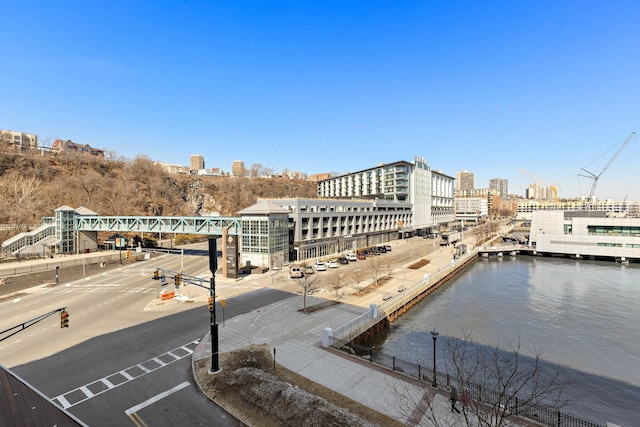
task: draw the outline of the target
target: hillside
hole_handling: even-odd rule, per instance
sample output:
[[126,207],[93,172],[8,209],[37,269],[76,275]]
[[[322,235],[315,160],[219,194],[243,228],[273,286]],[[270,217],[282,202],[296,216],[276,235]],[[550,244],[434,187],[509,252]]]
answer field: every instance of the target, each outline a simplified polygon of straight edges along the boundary
[[[164,216],[178,215],[187,216],[206,215],[216,212],[223,216],[234,216],[240,210],[254,203],[259,198],[292,197],[314,198],[316,194],[316,186],[313,182],[280,178],[239,178],[168,174],[160,166],[154,165],[151,159],[141,156],[132,161],[118,160],[107,160],[84,154],[43,156],[38,153],[19,153],[12,151],[0,151],[0,223],[26,228],[40,223],[42,216],[53,216],[56,208],[65,205],[76,208],[83,206],[101,215],[147,215]],[[0,233],[0,241],[16,233],[5,230]]]

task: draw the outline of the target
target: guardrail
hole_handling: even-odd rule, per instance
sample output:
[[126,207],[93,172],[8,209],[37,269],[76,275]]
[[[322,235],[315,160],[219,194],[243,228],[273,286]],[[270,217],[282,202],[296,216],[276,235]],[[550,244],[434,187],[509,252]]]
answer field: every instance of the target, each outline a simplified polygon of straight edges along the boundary
[[475,248],[443,269],[439,269],[434,275],[428,278],[428,281],[422,280],[411,285],[399,294],[384,302],[378,306],[374,304],[364,313],[337,328],[332,331],[332,337],[337,340],[350,341],[356,338],[380,322],[418,296],[437,284],[452,272],[456,270],[460,265],[465,263],[477,254],[477,248]]
[[474,248],[466,254],[456,260],[451,264],[443,269],[440,269],[431,276],[429,276],[427,281],[423,280],[416,283],[407,288],[394,297],[380,304],[379,309],[387,316],[393,313],[412,300],[432,287],[436,285],[453,271],[457,269],[460,265],[465,263],[472,258],[478,253],[478,248]]
[[11,267],[5,267],[0,263],[0,277],[6,277],[24,274],[35,273],[47,271],[52,271],[57,268],[65,268],[77,266],[98,264],[110,262],[118,262],[120,254],[116,253],[89,257],[76,257],[68,259],[58,257],[45,262],[26,262],[22,265],[15,266],[15,262]]

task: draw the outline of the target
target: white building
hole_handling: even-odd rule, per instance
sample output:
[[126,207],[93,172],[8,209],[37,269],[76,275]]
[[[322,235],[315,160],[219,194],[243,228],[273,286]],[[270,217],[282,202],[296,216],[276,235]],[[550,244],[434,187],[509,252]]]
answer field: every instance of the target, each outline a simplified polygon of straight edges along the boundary
[[640,218],[609,216],[605,211],[557,211],[537,211],[532,214],[529,244],[538,254],[548,254],[567,255],[578,258],[586,257],[591,258],[615,259],[619,261],[640,261]]
[[408,203],[412,205],[412,230],[420,234],[422,231],[438,228],[440,224],[445,224],[455,220],[453,201],[455,179],[439,171],[432,171],[423,157],[416,156],[413,162],[403,161],[380,165],[375,167],[335,177],[331,177],[318,182],[318,196],[325,198],[360,198],[400,203]]
[[463,220],[469,222],[477,222],[487,217],[489,212],[487,199],[482,197],[475,197],[473,198],[456,198],[454,202],[455,208],[456,220],[459,221]]
[[606,200],[598,201],[578,200],[556,201],[534,200],[526,200],[518,203],[517,212],[517,218],[523,220],[531,220],[533,212],[542,211],[591,211],[606,212],[608,216],[631,217],[640,217],[640,202],[636,201],[622,201]]

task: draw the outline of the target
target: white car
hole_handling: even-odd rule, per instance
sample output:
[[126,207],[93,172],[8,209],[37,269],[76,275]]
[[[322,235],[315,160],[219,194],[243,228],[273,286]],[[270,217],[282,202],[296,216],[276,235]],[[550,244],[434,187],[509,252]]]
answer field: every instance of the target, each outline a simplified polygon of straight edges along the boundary
[[326,271],[326,267],[324,263],[323,262],[319,262],[315,264],[315,270],[318,271]]
[[354,254],[348,254],[346,257],[349,262],[357,261],[357,256]]
[[326,264],[328,268],[338,268],[338,264],[337,261],[333,260],[331,260],[326,263]]

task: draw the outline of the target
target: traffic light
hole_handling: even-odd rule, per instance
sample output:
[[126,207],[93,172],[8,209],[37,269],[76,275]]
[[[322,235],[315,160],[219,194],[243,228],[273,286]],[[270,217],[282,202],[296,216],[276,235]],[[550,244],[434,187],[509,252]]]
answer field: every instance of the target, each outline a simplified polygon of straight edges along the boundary
[[175,285],[176,287],[180,286],[181,282],[181,275],[180,273],[176,273],[174,278],[175,280]]
[[60,327],[63,328],[68,328],[69,326],[69,314],[66,310],[62,310],[60,314]]
[[130,256],[130,250],[127,250],[125,254],[125,258],[128,259]]
[[156,269],[154,272],[154,274],[152,278],[154,280],[159,280],[160,278],[160,273],[159,269]]
[[209,297],[208,302],[208,307],[210,312],[212,312],[214,307],[213,306],[213,297]]

